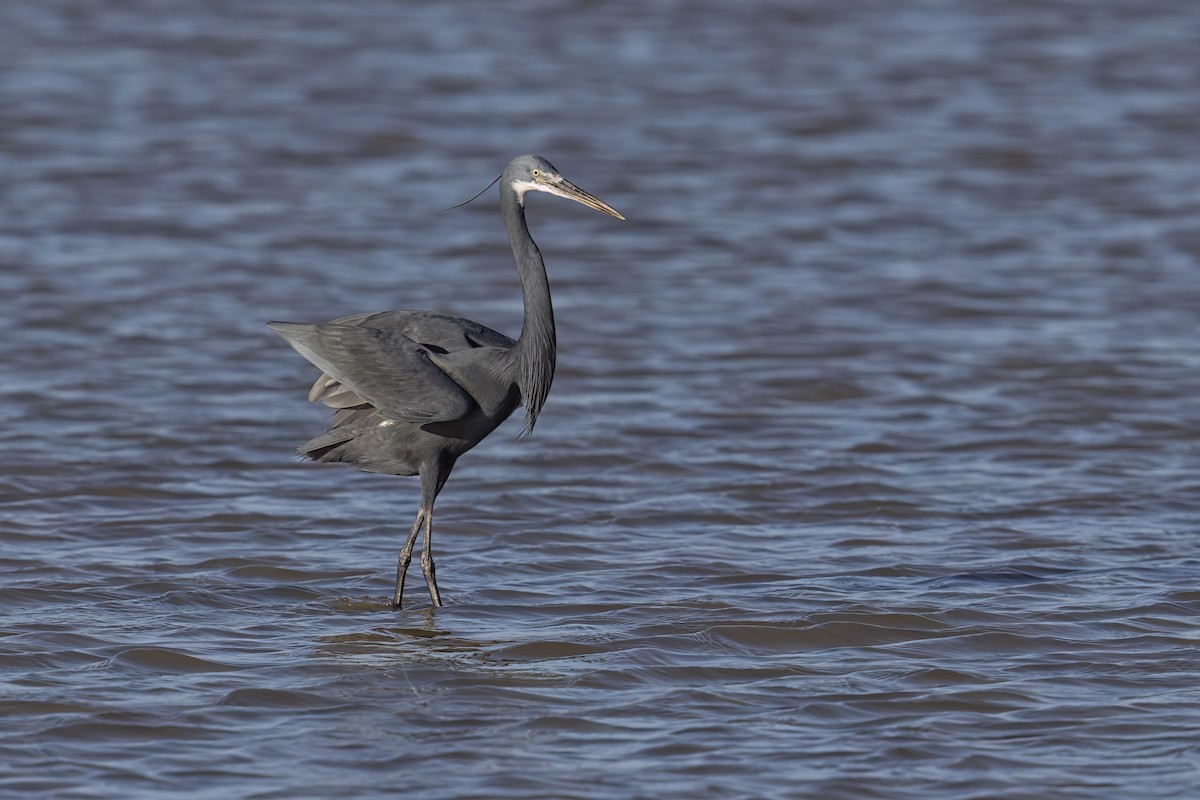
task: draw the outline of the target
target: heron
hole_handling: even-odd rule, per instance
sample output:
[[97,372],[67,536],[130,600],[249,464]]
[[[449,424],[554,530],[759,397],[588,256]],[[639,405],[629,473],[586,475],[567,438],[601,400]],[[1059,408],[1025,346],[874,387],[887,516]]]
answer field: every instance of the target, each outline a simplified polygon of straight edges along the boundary
[[543,191],[624,220],[614,208],[565,179],[551,163],[538,155],[513,158],[499,178],[502,217],[516,262],[523,294],[523,323],[517,340],[471,320],[436,311],[396,310],[347,316],[323,324],[267,323],[296,351],[321,371],[307,398],[334,409],[326,431],[301,445],[296,452],[310,461],[347,463],[365,472],[420,477],[420,499],[416,516],[399,553],[392,607],[401,608],[405,579],[416,541],[423,531],[420,562],[433,607],[442,607],[431,546],[433,506],[458,459],[496,429],[520,404],[526,412],[521,437],[531,434],[549,393],[556,365],[556,329],[545,263],[525,221],[525,195]]

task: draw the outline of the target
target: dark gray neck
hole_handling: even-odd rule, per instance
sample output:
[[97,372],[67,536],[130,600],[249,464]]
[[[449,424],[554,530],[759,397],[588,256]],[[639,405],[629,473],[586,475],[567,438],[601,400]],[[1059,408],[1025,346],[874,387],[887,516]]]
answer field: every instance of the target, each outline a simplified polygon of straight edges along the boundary
[[501,204],[505,226],[515,257],[523,291],[524,317],[521,334],[511,353],[511,363],[526,412],[526,423],[522,435],[527,435],[531,432],[549,391],[554,376],[556,357],[556,333],[549,285],[543,259],[529,232],[520,198],[511,187],[501,183]]

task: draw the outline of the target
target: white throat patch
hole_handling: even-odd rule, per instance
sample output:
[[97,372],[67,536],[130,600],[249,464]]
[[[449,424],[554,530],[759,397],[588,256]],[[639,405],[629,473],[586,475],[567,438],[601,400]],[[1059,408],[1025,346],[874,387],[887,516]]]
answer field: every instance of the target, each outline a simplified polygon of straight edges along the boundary
[[530,181],[516,181],[512,183],[512,187],[516,193],[521,204],[523,205],[525,193],[529,191],[544,191],[546,186]]

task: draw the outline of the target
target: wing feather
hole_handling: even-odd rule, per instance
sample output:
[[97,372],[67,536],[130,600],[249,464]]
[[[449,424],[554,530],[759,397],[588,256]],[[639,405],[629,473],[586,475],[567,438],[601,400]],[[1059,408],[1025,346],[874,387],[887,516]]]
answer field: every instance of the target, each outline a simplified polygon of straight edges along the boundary
[[435,311],[394,310],[385,312],[361,313],[334,320],[331,324],[352,325],[387,330],[404,336],[418,343],[449,352],[482,346],[511,347],[515,342],[509,337],[474,321]]
[[310,396],[335,407],[347,407],[367,402],[378,409],[387,418],[424,422],[456,420],[466,416],[474,405],[474,400],[452,379],[430,360],[426,349],[407,337],[386,329],[340,324],[307,325],[273,322],[268,325],[285,339],[292,347],[325,374],[314,386]]

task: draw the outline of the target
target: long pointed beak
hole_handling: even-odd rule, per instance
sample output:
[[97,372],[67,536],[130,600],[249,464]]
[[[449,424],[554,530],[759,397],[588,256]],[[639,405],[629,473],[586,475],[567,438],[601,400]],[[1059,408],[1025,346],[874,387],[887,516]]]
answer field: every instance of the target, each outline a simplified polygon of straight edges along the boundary
[[599,199],[563,178],[555,182],[543,184],[544,189],[551,193],[580,203],[590,208],[605,213],[622,220],[626,219],[613,208]]

